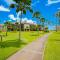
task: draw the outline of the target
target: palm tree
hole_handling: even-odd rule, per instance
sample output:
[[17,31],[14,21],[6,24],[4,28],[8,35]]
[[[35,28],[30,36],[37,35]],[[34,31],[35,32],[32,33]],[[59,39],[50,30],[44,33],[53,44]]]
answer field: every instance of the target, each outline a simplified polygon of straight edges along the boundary
[[17,32],[19,24],[17,21],[15,22],[16,30]]
[[6,35],[7,37],[8,29],[8,25],[11,25],[11,22],[7,21],[4,23],[4,26],[6,26]]
[[[38,24],[40,17],[40,13],[41,12],[37,11],[33,13],[33,19],[35,17],[37,20],[38,18],[37,22]],[[39,34],[39,27],[38,29],[38,36]]]
[[42,23],[43,30],[44,32],[44,28],[45,18],[41,18],[40,20]]
[[52,25],[52,21],[48,20],[45,20],[45,24],[46,26],[51,25]]
[[41,12],[37,11],[33,13],[33,18],[39,19],[37,21],[38,24],[40,17],[40,13]]
[[22,16],[24,13],[25,15],[28,9],[30,12],[34,12],[33,11],[31,7],[31,0],[15,0],[13,1],[17,3],[13,4],[12,5],[11,3],[10,8],[16,8],[16,10],[17,14],[20,10],[21,12],[20,17],[20,21],[19,34],[19,40],[22,40],[20,39],[21,37],[21,26]]
[[33,13],[33,17],[37,18],[38,20],[40,17],[40,13],[41,12],[37,11]]
[[57,23],[58,21],[60,26],[60,10],[58,11],[57,12],[55,15],[58,19],[57,21],[56,19],[56,33],[57,31]]

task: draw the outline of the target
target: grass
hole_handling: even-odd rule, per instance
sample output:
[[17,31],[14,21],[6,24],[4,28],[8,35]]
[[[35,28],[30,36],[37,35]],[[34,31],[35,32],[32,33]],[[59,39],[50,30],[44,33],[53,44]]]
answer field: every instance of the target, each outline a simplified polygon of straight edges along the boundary
[[[18,40],[18,35],[19,33],[18,32],[8,32],[8,36],[3,37],[3,41],[2,42],[0,42],[0,60],[6,60],[7,57],[8,57],[24,47],[23,47],[26,46],[27,44],[35,40],[38,38],[38,35],[37,32],[32,31],[32,32],[21,32],[21,41]],[[39,33],[39,37],[40,37],[46,33],[41,32]],[[3,35],[5,35],[5,32],[2,33]],[[1,34],[1,33],[0,34]]]
[[60,60],[60,32],[54,32],[48,39],[48,40],[45,50],[44,56],[44,60]]

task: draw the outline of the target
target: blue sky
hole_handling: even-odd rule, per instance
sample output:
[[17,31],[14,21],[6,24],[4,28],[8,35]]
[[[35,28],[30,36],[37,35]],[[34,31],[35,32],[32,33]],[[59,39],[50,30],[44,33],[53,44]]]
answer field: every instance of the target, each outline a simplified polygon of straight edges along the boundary
[[[46,20],[48,20],[52,21],[55,26],[56,23],[56,17],[55,19],[54,15],[56,12],[56,11],[60,9],[60,0],[51,0],[53,1],[49,0],[32,0],[32,7],[34,11],[40,11],[41,15],[44,17],[45,17]],[[0,0],[0,23],[3,23],[7,20],[14,22],[15,21],[17,17],[17,13],[16,13],[15,9],[9,9],[9,5],[12,3],[14,3],[13,0]],[[32,18],[32,14],[31,13],[27,11],[27,14],[25,15],[23,15],[23,20],[26,19],[32,21],[30,22],[34,21],[32,22],[36,22],[38,21],[34,18]],[[50,27],[51,30],[52,28],[52,26],[48,26]]]

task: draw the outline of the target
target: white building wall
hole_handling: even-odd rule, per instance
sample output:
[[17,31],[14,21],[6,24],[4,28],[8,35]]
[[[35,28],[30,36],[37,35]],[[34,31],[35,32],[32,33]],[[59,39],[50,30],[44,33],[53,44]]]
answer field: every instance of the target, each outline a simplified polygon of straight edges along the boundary
[[60,26],[57,26],[57,30],[60,30]]
[[27,29],[27,26],[29,30],[30,29],[30,25],[28,24],[24,24],[24,29]]

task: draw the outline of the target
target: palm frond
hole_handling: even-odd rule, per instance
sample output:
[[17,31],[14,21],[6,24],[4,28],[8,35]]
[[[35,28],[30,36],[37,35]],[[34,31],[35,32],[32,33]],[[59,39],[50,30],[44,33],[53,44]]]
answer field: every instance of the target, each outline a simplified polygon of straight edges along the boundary
[[23,14],[26,14],[26,10],[23,10]]
[[15,6],[15,4],[11,4],[10,7],[10,8],[14,8]]
[[40,18],[40,12],[37,11],[33,13],[33,17]]

